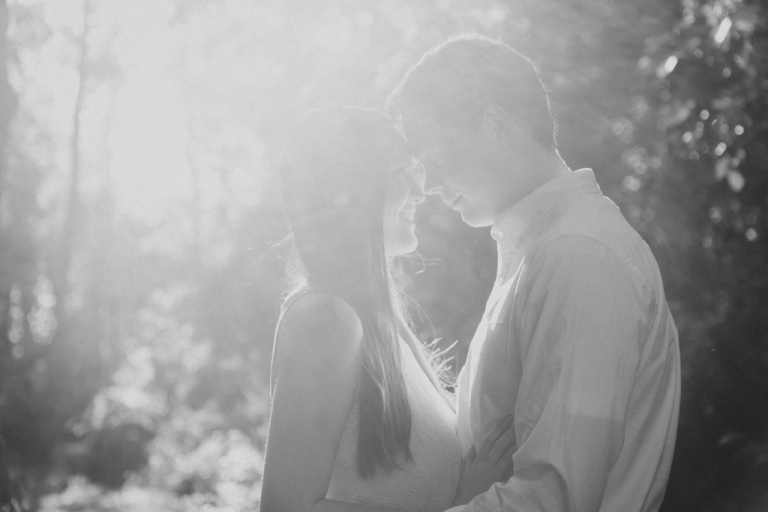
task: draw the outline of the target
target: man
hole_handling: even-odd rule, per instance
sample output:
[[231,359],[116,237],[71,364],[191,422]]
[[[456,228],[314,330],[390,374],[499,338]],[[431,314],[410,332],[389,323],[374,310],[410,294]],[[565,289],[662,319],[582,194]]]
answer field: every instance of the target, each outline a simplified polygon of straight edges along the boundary
[[438,193],[471,227],[491,226],[499,251],[497,278],[458,380],[458,434],[464,450],[479,446],[499,418],[513,414],[515,435],[514,474],[507,482],[500,482],[456,511],[651,511],[659,509],[666,486],[674,447],[679,409],[680,371],[677,332],[665,298],[657,264],[647,245],[625,220],[616,206],[602,194],[590,169],[571,171],[558,154],[547,95],[531,62],[502,43],[477,36],[461,36],[430,51],[410,69],[387,103],[388,114],[401,120],[404,133],[423,163],[426,193]]

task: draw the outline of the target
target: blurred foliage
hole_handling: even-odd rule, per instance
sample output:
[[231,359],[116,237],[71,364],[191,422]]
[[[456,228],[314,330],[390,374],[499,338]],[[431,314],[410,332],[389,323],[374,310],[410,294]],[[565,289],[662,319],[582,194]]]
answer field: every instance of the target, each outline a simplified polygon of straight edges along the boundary
[[[764,510],[768,438],[768,237],[766,212],[768,155],[768,43],[765,4],[754,0],[480,0],[291,2],[232,0],[152,1],[134,9],[155,9],[171,56],[153,83],[160,95],[169,80],[184,108],[186,174],[176,175],[160,207],[152,210],[137,196],[125,199],[110,135],[131,68],[143,65],[120,57],[120,48],[141,43],[124,39],[125,3],[118,0],[50,2],[19,0],[7,4],[8,35],[0,44],[7,74],[0,75],[0,142],[6,149],[0,164],[0,427],[7,444],[3,462],[31,510],[250,510],[257,504],[268,405],[267,386],[272,336],[282,290],[286,232],[275,187],[282,142],[289,121],[307,108],[330,103],[356,103],[378,108],[410,64],[426,50],[454,32],[473,30],[502,39],[537,61],[552,96],[561,153],[572,168],[593,167],[603,189],[650,244],[661,266],[667,293],[680,333],[683,359],[683,399],[677,449],[664,511]],[[457,215],[430,197],[418,213],[419,254],[402,260],[402,286],[409,295],[419,337],[447,348],[459,368],[495,275],[496,249],[487,232],[466,227]],[[40,73],[47,61],[56,74]]]

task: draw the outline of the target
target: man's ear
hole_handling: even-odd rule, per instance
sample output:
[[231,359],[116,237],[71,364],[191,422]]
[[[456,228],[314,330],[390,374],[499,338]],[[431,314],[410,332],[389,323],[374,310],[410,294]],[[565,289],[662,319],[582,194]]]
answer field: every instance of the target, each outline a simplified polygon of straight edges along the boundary
[[514,127],[508,112],[502,106],[495,104],[489,104],[484,109],[480,128],[481,136],[491,141],[504,145],[506,145],[510,139]]

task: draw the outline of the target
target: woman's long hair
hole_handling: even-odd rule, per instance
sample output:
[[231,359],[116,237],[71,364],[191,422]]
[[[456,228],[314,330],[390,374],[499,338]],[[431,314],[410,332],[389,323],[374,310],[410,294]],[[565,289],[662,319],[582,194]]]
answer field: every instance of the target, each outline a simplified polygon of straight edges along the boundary
[[404,334],[398,297],[393,285],[383,237],[383,213],[388,181],[387,168],[395,151],[405,147],[392,122],[378,111],[354,107],[336,107],[311,111],[299,119],[289,145],[281,182],[284,207],[292,232],[298,267],[295,271],[300,279],[296,280],[288,298],[308,288],[335,294],[348,302],[358,315],[363,327],[362,358],[358,394],[359,417],[358,470],[363,478],[372,477],[379,468],[388,471],[411,459],[410,449],[411,417],[404,377],[398,336]]

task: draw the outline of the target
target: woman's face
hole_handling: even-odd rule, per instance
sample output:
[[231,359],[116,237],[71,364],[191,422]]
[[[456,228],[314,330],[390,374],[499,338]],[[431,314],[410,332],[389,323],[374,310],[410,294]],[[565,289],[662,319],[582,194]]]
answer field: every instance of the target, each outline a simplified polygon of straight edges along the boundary
[[424,196],[420,184],[416,181],[423,174],[417,174],[416,171],[421,171],[421,166],[417,167],[409,152],[404,148],[395,151],[388,167],[388,188],[384,206],[383,227],[385,249],[387,256],[395,256],[407,254],[414,251],[419,243],[415,233],[414,217],[416,206],[424,201]]

